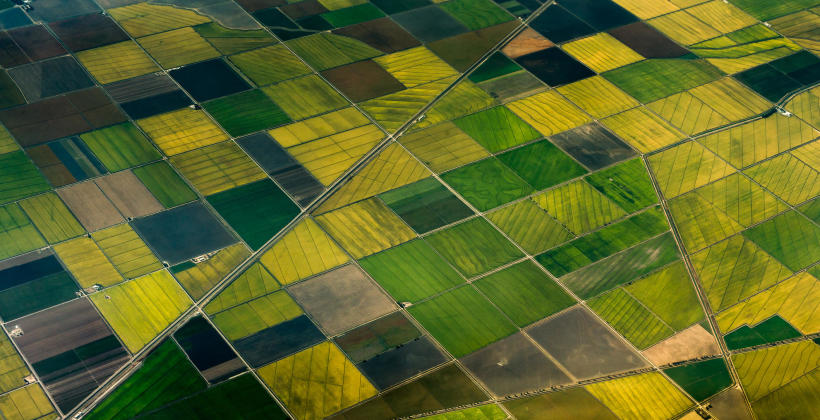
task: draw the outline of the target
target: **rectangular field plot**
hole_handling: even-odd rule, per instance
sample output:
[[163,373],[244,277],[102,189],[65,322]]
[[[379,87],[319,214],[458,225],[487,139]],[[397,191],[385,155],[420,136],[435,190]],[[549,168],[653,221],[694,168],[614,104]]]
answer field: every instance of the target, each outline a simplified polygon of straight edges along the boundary
[[170,68],[217,57],[221,54],[196,32],[191,27],[187,27],[140,38],[136,41],[164,68]]
[[486,295],[489,299],[512,319],[519,327],[523,327],[562,310],[576,303],[562,288],[545,274],[533,262],[525,261],[480,279],[474,282],[475,286]]
[[26,364],[20,356],[8,337],[4,335],[0,339],[0,389],[5,393],[20,386],[23,382],[22,378],[26,377],[31,373]]
[[639,375],[631,376],[593,384],[586,387],[588,391],[602,402],[621,418],[667,418],[672,417],[683,412],[693,405],[692,401],[666,378],[656,371]]
[[527,333],[560,363],[579,379],[597,377],[613,373],[641,368],[646,366],[645,362],[623,342],[623,340],[598,321],[595,316],[579,305],[569,310],[527,329]]
[[102,286],[110,286],[123,280],[122,276],[116,269],[94,241],[88,237],[80,237],[54,246],[54,250],[81,286],[85,288],[98,284]]
[[177,85],[170,77],[164,74],[154,73],[104,85],[105,89],[109,92],[115,101],[119,103],[125,112],[133,119],[140,119],[149,117],[182,108],[191,104],[191,100]]
[[189,359],[210,383],[216,383],[233,376],[246,370],[245,366],[239,359],[236,354],[214,328],[202,316],[196,316],[189,321],[175,333],[174,337],[179,345],[185,352]]
[[87,299],[78,299],[15,321],[14,325],[22,328],[26,334],[13,338],[62,411],[70,410],[127,360],[128,354]]
[[394,299],[399,302],[415,302],[463,283],[461,276],[423,240],[414,240],[360,260],[359,262],[366,271],[389,292]]
[[378,199],[374,198],[356,203],[321,215],[316,218],[317,222],[349,252],[356,258],[361,258],[410,240],[417,235],[396,215]]
[[77,184],[58,190],[57,193],[80,222],[90,232],[119,223],[123,222],[124,219],[116,208],[95,183],[89,180],[85,182]]
[[316,75],[310,75],[282,82],[262,89],[266,94],[294,120],[299,120],[344,107],[350,104],[329,85]]
[[152,339],[172,321],[191,305],[191,300],[170,274],[166,271],[160,271],[155,273],[132,280],[91,295],[90,298],[126,346],[132,352],[136,352]]
[[144,163],[160,159],[161,156],[140,131],[139,132],[133,124],[128,123],[109,127],[83,134],[80,137],[83,141],[108,170],[112,172],[132,167]]
[[442,185],[432,178],[428,178],[382,194],[380,198],[417,232],[421,234],[431,230],[460,220],[474,214],[469,208]]
[[286,225],[299,213],[299,209],[281,189],[272,180],[266,179],[208,196],[207,200],[216,210],[252,249],[258,249]]
[[402,312],[394,312],[388,315],[349,331],[333,340],[338,345],[354,363],[360,363],[386,351],[411,341],[421,336],[421,333]]
[[[295,416],[305,418],[321,418],[375,395],[377,391],[373,386],[356,368],[332,342],[325,342],[261,368],[257,371],[261,378],[276,394]],[[336,390],[332,394],[328,388]],[[334,372],[345,373],[341,375]]]
[[58,304],[76,298],[75,293],[80,288],[62,267],[54,256],[49,253],[36,252],[5,261],[0,272],[0,316],[3,320],[8,321]]
[[5,206],[0,206],[0,260],[45,246],[45,242],[18,204],[10,204]]
[[29,156],[53,186],[58,187],[104,174],[106,169],[101,164],[77,137],[69,137],[31,148],[26,151]]
[[820,259],[820,229],[798,213],[794,211],[790,211],[743,232],[744,236],[759,246],[790,269],[796,271]]
[[571,379],[552,361],[546,356],[529,340],[520,332],[498,341],[461,359],[465,366],[469,370],[488,386],[495,395],[501,396],[539,389],[561,384],[569,383]]
[[161,260],[173,265],[200,255],[205,254],[232,244],[236,241],[234,237],[221,222],[199,201],[132,221],[132,226],[146,243],[153,249]]
[[624,142],[597,123],[593,123],[562,133],[552,136],[550,140],[583,165],[593,170],[597,170],[628,158],[634,156],[635,152]]
[[307,316],[301,315],[295,318],[277,324],[234,342],[235,347],[252,367],[259,367],[287,356],[321,342],[325,339],[324,335]]
[[[396,306],[360,269],[352,265],[347,265],[293,286],[289,290],[294,297],[329,335],[334,335],[384,315],[393,310]],[[353,312],[347,310],[354,307],[359,309]]]
[[99,83],[106,84],[154,72],[160,70],[143,50],[134,41],[126,41],[76,53],[76,57]]
[[228,140],[228,136],[201,110],[184,109],[139,120],[136,122],[162,151],[169,156]]
[[515,326],[485,298],[471,286],[467,285],[436,297],[432,299],[410,307],[409,312],[446,349],[456,357],[461,357],[511,334],[516,331]]
[[487,218],[491,221],[526,251],[532,253],[537,253],[573,238],[572,234],[553,218],[531,200],[522,200],[512,205],[504,207],[487,214]]
[[542,140],[498,155],[499,160],[515,171],[518,175],[537,190],[542,190],[584,174],[588,171],[549,141]]
[[527,195],[534,192],[533,188],[517,175],[513,170],[506,166],[498,159],[492,157],[454,170],[442,175],[443,180],[449,184],[469,202],[481,211],[486,211]]
[[258,133],[237,139],[237,143],[261,166],[263,170],[271,176],[300,206],[304,207],[319,195],[324,190],[324,186],[303,166],[266,133]]
[[225,335],[229,340],[236,341],[295,318],[303,314],[302,308],[284,291],[275,291],[273,293],[249,300],[213,315],[213,322]]
[[169,208],[195,200],[197,196],[167,162],[159,162],[133,169],[134,174],[140,180],[165,208]]
[[214,285],[249,256],[249,251],[244,245],[240,243],[235,244],[211,254],[207,260],[194,263],[187,261],[175,266],[171,267],[171,272],[179,282],[194,299],[199,299]]
[[[239,68],[241,72],[254,82],[258,86],[262,86],[310,73],[309,68],[303,63],[282,44],[257,49],[229,57],[230,61]],[[268,66],[269,62],[276,62],[278,66]]]
[[674,331],[633,297],[619,288],[598,296],[588,301],[589,306],[605,320],[639,349],[644,349],[672,335]]
[[308,218],[298,224],[273,245],[271,249],[262,255],[260,261],[281,284],[288,284],[335,267],[347,262],[349,258],[327,233],[325,233],[313,219]]
[[504,403],[504,406],[520,420],[536,420],[541,416],[548,416],[558,418],[576,416],[586,416],[586,418],[595,419],[614,420],[618,418],[603,404],[582,387],[564,391],[554,392],[536,396],[512,400]]
[[450,121],[404,135],[399,138],[400,143],[434,171],[440,173],[489,156],[488,152],[477,142]]
[[4,203],[16,200],[31,195],[48,190],[49,186],[46,180],[33,164],[28,159],[25,153],[21,151],[17,151],[0,155],[0,203]]
[[151,193],[131,171],[122,171],[116,173],[97,178],[95,182],[119,211],[124,216],[128,219],[143,216],[161,211],[163,207]]
[[206,383],[173,340],[167,339],[149,354],[140,368],[135,372],[89,413],[84,417],[90,420],[112,420],[118,418],[130,418],[158,408],[179,398],[187,396],[205,389]]
[[382,390],[447,361],[449,359],[426,337],[422,337],[398,347],[391,349],[357,365],[373,382],[376,387]]
[[390,391],[370,401],[343,413],[334,418],[352,420],[365,417],[392,418],[406,416],[485,401],[490,398],[455,364],[450,364],[411,382]]
[[100,14],[90,14],[54,22],[49,25],[60,40],[71,50],[76,52],[118,42],[127,40],[128,36],[116,24],[111,18]]
[[670,233],[662,235],[608,258],[587,266],[566,276],[562,277],[560,281],[582,298],[588,298],[621,284],[628,282],[676,260],[679,258],[677,247]]
[[566,226],[572,233],[579,234],[587,232],[607,224],[626,215],[623,209],[614,202],[598,191],[587,182],[583,180],[578,180],[541,194],[532,198],[538,205]]
[[94,232],[92,237],[103,252],[120,272],[127,278],[134,278],[163,268],[162,264],[128,224],[122,224]]
[[9,71],[9,75],[13,78],[28,101],[31,102],[56,95],[93,86],[93,82],[86,74],[82,67],[71,57],[66,56],[17,67]]
[[279,126],[292,121],[266,94],[259,90],[253,90],[210,101],[204,107],[220,124],[232,136],[240,136],[264,129]]
[[17,389],[0,397],[0,410],[5,416],[24,419],[45,417],[57,415],[50,401],[39,384],[33,384],[25,387]]
[[588,176],[586,180],[594,187],[616,203],[625,210],[631,213],[657,203],[658,201],[655,191],[652,185],[646,168],[640,159],[634,159]]
[[180,171],[194,186],[198,190],[204,195],[210,195],[266,178],[265,174],[253,160],[234,142],[225,142],[195,150],[170,158],[170,163]]
[[524,255],[508,241],[486,221],[480,218],[476,218],[444,230],[436,232],[424,239],[462,273],[467,277],[472,277],[512,261]]

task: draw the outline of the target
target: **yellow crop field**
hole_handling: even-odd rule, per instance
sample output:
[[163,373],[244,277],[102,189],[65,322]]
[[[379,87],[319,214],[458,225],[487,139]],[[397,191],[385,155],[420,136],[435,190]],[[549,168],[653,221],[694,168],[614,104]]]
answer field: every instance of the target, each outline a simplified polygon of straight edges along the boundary
[[686,9],[687,12],[720,32],[727,33],[749,26],[756,24],[757,20],[731,4],[718,0],[713,0]]
[[297,225],[285,235],[268,251],[260,257],[260,262],[268,269],[279,282],[286,284],[323,272],[347,262],[349,259],[342,249],[319,227],[313,219],[307,218]]
[[3,154],[18,150],[19,147],[11,135],[6,128],[0,125],[0,154]]
[[810,341],[804,341],[733,355],[733,361],[741,382],[750,400],[755,401],[786,384],[815,369],[820,365],[820,346]]
[[325,342],[258,369],[258,374],[262,379],[284,403],[297,419],[304,420],[320,419],[375,395],[377,391],[370,383],[332,342]]
[[802,146],[790,152],[793,156],[799,159],[816,170],[820,171],[820,141],[816,141]]
[[7,336],[4,333],[0,338],[0,393],[4,393],[20,386],[23,378],[29,375],[30,371]]
[[272,293],[280,288],[279,284],[260,262],[255,263],[238,277],[227,287],[205,306],[205,311],[211,314],[221,311],[259,297]]
[[754,326],[777,314],[805,335],[820,332],[820,318],[816,315],[820,309],[820,281],[807,273],[803,272],[756,295],[718,314],[717,318],[718,324],[724,333],[730,332],[744,325]]
[[186,27],[140,38],[136,41],[163,67],[167,69],[212,58],[218,57],[222,54],[190,27]]
[[648,19],[669,13],[679,10],[679,7],[668,0],[615,0],[613,1],[642,19]]
[[122,42],[78,52],[74,55],[100,84],[106,84],[139,76],[161,70],[134,41],[124,41]]
[[329,10],[336,10],[354,6],[366,3],[366,0],[319,0],[319,3]]
[[661,374],[656,372],[651,372],[592,384],[585,387],[589,392],[608,407],[621,419],[633,419],[637,420],[670,418],[685,411],[694,404],[680,390]]
[[743,227],[700,196],[693,192],[679,196],[669,201],[670,210],[687,251],[694,252],[741,231]]
[[108,13],[131,35],[135,38],[168,30],[210,22],[210,19],[193,11],[170,6],[145,3],[138,3],[131,5],[109,9]]
[[[727,308],[735,303],[771,286],[785,279],[792,274],[790,270],[753,243],[742,236],[738,235],[716,244],[691,256],[692,262],[697,273],[701,284],[705,290],[712,308],[717,312]],[[741,273],[735,270],[739,267],[746,267]]]
[[270,130],[269,133],[282,147],[290,147],[366,125],[370,123],[366,116],[353,107],[349,107]]
[[770,21],[769,23],[782,34],[788,37],[804,48],[816,54],[820,53],[820,40],[816,36],[816,28],[820,26],[820,16],[808,10],[803,11],[787,15]]
[[177,271],[174,275],[187,292],[197,300],[201,297],[226,275],[250,255],[250,251],[241,243],[237,243],[219,251],[208,259],[182,271]]
[[711,152],[696,142],[689,141],[659,153],[649,156],[648,160],[651,168],[654,172],[661,190],[667,198],[672,198],[735,172],[731,167]]
[[802,119],[815,127],[820,127],[820,85],[796,96],[784,106],[785,108]]
[[[262,86],[310,73],[310,69],[296,56],[292,53],[283,44],[279,44],[246,52],[229,57],[229,60],[235,65],[258,86]],[[275,63],[278,65],[269,65],[269,63]]]
[[599,118],[603,118],[629,109],[641,105],[638,101],[618,88],[613,84],[600,76],[594,76],[583,80],[559,87],[556,90],[594,117]]
[[224,142],[170,157],[170,162],[204,195],[210,195],[259,180],[267,177],[266,173],[234,142]]
[[707,185],[696,190],[697,194],[704,198],[733,219],[745,227],[749,227],[772,217],[788,209],[786,205],[771,194],[739,173],[736,173]]
[[228,135],[223,131],[201,110],[187,108],[138,120],[137,123],[143,130],[160,148],[168,156],[174,155],[198,148],[218,143],[229,139]]
[[453,76],[458,75],[458,72],[424,46],[409,49],[372,59],[408,88],[414,87],[434,81]]
[[757,162],[810,141],[820,135],[818,131],[797,118],[790,118],[776,113],[768,118],[760,119],[737,126],[700,138],[699,142],[719,155],[738,168],[744,168]]
[[296,302],[284,291],[279,291],[274,293],[255,299],[218,313],[213,316],[213,321],[229,340],[237,340],[251,335],[262,330],[294,318],[304,313]]
[[90,295],[92,301],[115,332],[132,353],[136,352],[155,337],[191,305],[192,301],[167,270],[163,270],[111,287]]
[[289,153],[314,175],[318,181],[327,186],[334,181],[384,138],[384,133],[374,125],[370,124],[288,148]]
[[763,162],[744,171],[748,175],[767,189],[788,203],[795,206],[820,195],[820,172],[819,172],[790,154],[785,154]]
[[317,217],[317,222],[350,253],[357,259],[380,251],[413,239],[417,235],[377,197],[353,204]]
[[562,48],[571,55],[591,69],[598,73],[600,73],[633,63],[645,58],[610,35],[604,32],[564,44]]
[[562,97],[556,91],[547,91],[516,101],[506,104],[508,108],[542,134],[548,136],[559,133],[584,124],[590,121],[589,117],[573,104]]
[[604,125],[641,152],[646,153],[668,146],[682,140],[685,136],[666,122],[642,107],[638,107],[612,116],[601,121]]
[[97,284],[107,287],[120,282],[123,278],[94,241],[86,236],[55,245],[54,250],[82,287],[88,287]]
[[0,413],[5,419],[26,420],[56,418],[57,416],[51,403],[39,383],[35,383],[0,396]]
[[625,215],[624,211],[604,195],[583,180],[579,180],[542,193],[532,198],[539,206],[566,226],[572,233],[579,234],[593,230]]
[[651,25],[672,39],[684,45],[689,45],[719,36],[721,33],[684,10],[675,12],[646,21]]
[[432,174],[419,161],[396,142],[393,142],[356,174],[345,184],[337,190],[335,194],[327,200],[315,212],[322,213],[362,199],[367,198],[403,186],[430,176]]
[[459,83],[435,104],[426,114],[425,118],[414,126],[420,128],[427,127],[480,111],[497,104],[497,101],[477,85],[469,80],[464,80]]
[[489,152],[450,121],[404,135],[398,139],[401,143],[425,164],[438,174],[454,168],[482,159],[489,156]]
[[122,224],[94,232],[92,237],[103,252],[120,272],[127,278],[134,278],[163,268],[162,264],[128,224]]
[[679,129],[683,132],[690,135],[698,133],[724,125],[729,123],[730,121],[710,106],[690,93],[685,91],[647,104],[648,108]]
[[386,129],[391,131],[399,128],[427,104],[454,82],[455,77],[450,77],[390,94],[363,102],[360,105],[371,117]]
[[571,233],[531,200],[523,200],[488,214],[488,218],[511,238],[529,253],[536,254],[548,249],[573,237]]
[[267,95],[278,105],[294,120],[299,120],[348,106],[349,102],[327,83],[317,75],[314,74],[284,81],[261,89]]
[[719,112],[731,121],[736,121],[759,114],[771,108],[772,104],[750,89],[745,86],[735,79],[730,77],[725,77],[713,82],[691,89],[689,92],[697,98]]

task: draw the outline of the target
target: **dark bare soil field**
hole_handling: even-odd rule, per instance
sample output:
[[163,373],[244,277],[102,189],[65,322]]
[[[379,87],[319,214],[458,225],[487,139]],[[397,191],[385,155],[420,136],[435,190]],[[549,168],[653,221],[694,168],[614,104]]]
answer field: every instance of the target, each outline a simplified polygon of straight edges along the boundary
[[566,152],[588,168],[596,170],[634,156],[635,152],[624,142],[597,123],[592,123],[553,136],[549,138]]
[[51,28],[60,40],[71,50],[76,52],[122,41],[129,40],[128,36],[110,17],[97,13],[85,15],[50,23]]
[[531,336],[574,375],[579,379],[598,377],[618,372],[641,368],[647,365],[623,341],[606,327],[584,308],[577,306],[564,313],[528,328],[527,332]]
[[647,58],[675,58],[683,56],[690,52],[679,45],[651,26],[644,22],[636,22],[610,30],[609,34],[638,53]]
[[422,337],[401,346],[390,350],[358,364],[359,369],[364,372],[379,389],[385,389],[417,374],[430,369],[449,360],[427,337]]
[[347,36],[363,42],[385,53],[390,53],[414,47],[420,45],[420,42],[414,38],[411,34],[392,20],[388,18],[381,18],[338,29],[332,32],[338,35]]
[[324,336],[305,314],[290,320],[276,325],[234,342],[235,347],[250,365],[255,368],[283,358],[324,340]]
[[481,349],[461,359],[467,369],[487,385],[491,392],[500,396],[535,390],[555,385],[568,383],[572,380],[553,362],[548,358],[520,332]]
[[359,102],[396,92],[405,89],[405,86],[389,73],[376,63],[371,60],[366,60],[324,71],[320,73],[330,82],[338,88],[350,99],[355,102]]

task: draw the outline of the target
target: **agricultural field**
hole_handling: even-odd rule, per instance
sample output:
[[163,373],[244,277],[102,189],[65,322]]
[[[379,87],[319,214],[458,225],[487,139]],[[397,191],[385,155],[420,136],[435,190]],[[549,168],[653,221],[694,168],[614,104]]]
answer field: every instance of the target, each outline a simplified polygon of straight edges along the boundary
[[820,37],[820,4],[815,0],[515,0],[100,0],[37,0],[31,7],[0,0],[0,322],[0,418],[236,418],[376,420],[398,418],[480,419],[606,418],[808,418],[818,389],[817,352],[820,243]]

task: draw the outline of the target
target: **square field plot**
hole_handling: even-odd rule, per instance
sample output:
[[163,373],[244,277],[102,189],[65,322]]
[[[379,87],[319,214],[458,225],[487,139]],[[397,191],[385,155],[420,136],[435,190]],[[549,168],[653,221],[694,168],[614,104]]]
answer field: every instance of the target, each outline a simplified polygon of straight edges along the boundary
[[334,335],[395,310],[396,306],[358,267],[347,265],[294,286],[289,289],[295,298],[329,335]]
[[515,326],[485,298],[471,286],[467,285],[440,295],[430,300],[411,306],[408,310],[431,335],[446,349],[456,357],[461,357],[511,334],[516,331]]
[[301,315],[291,319],[277,324],[235,341],[234,345],[237,350],[252,367],[259,367],[283,358],[325,340],[325,336],[306,315]]
[[6,328],[20,327],[25,334],[13,339],[33,368],[62,411],[67,412],[98,386],[98,381],[103,381],[128,360],[128,355],[110,329],[86,298],[75,300],[17,320],[13,326],[7,324]]
[[523,257],[522,253],[500,233],[493,228],[488,222],[480,218],[475,218],[455,226],[436,232],[425,238],[439,253],[467,277],[472,277],[513,261],[518,258]]
[[631,350],[618,335],[612,332],[584,308],[578,306],[531,327],[526,331],[560,363],[575,376],[580,379],[598,377],[613,373],[645,367],[646,363],[641,360],[640,356]]
[[205,101],[250,89],[250,85],[246,82],[222,59],[216,59],[186,66],[170,72],[171,77],[173,78],[198,101]]
[[149,214],[156,213],[164,208],[161,204],[131,171],[122,171],[95,179],[95,182],[119,211],[125,218],[132,218],[145,216]]
[[571,382],[570,378],[552,361],[546,356],[529,340],[520,332],[498,341],[461,359],[462,363],[487,386],[496,396],[502,396],[540,389]]
[[222,248],[237,241],[219,219],[209,212],[203,203],[196,202],[139,219],[134,220],[132,224],[135,229],[143,239],[161,259],[172,265],[209,252]]
[[125,221],[117,209],[94,182],[90,180],[82,183],[75,184],[57,191],[58,195],[66,204],[84,227],[90,232]]
[[265,179],[253,183],[238,187],[209,196],[207,200],[228,223],[248,244],[253,249],[258,249],[292,220],[299,213],[299,209],[283,191],[271,179]]

